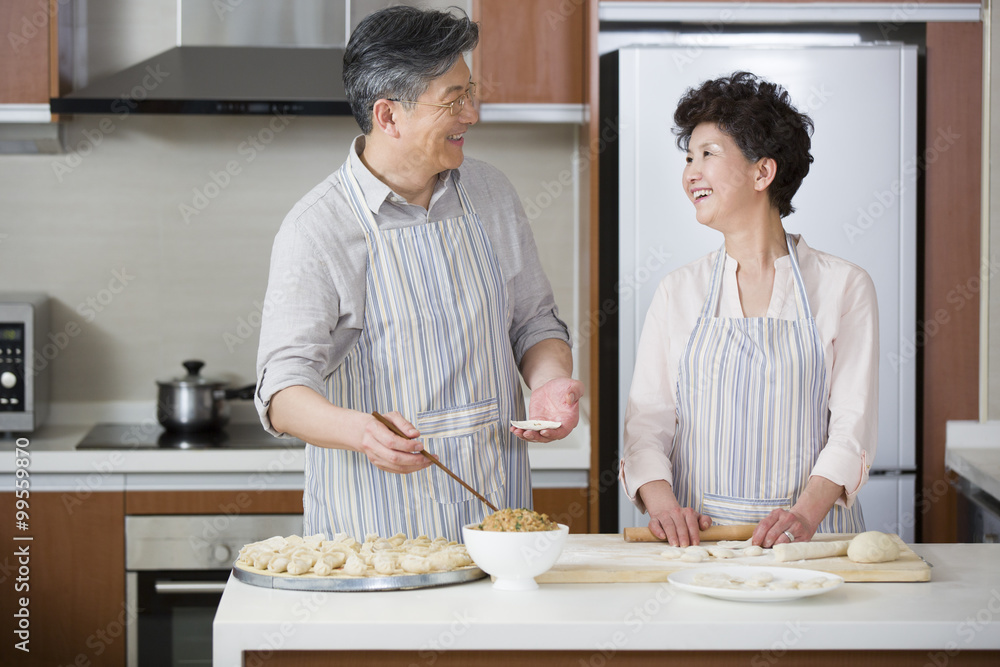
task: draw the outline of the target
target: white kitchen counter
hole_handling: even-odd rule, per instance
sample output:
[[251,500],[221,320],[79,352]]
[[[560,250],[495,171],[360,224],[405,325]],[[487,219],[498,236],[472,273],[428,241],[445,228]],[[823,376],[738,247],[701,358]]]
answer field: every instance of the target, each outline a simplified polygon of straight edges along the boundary
[[914,550],[933,566],[931,583],[848,583],[829,593],[796,601],[764,603],[723,601],[677,590],[667,583],[603,584],[544,584],[535,592],[494,591],[489,579],[461,585],[403,591],[360,593],[298,592],[255,587],[230,578],[214,621],[214,667],[237,667],[245,650],[412,650],[426,656],[436,650],[592,650],[597,656],[611,651],[750,650],[874,650],[947,651],[1000,649],[1000,545],[913,545]]
[[945,464],[948,469],[952,470],[1000,502],[1000,422],[949,421],[947,425]]
[[[274,449],[184,449],[134,448],[77,450],[76,446],[90,430],[91,424],[74,425],[47,425],[33,433],[21,436],[27,438],[32,489],[39,491],[70,491],[82,488],[101,491],[144,490],[255,489],[265,483],[268,490],[303,489],[304,451],[301,447],[281,447],[277,438]],[[528,446],[535,487],[587,487],[587,471],[589,467],[589,431],[584,424],[564,441]],[[15,462],[13,453],[17,436],[0,436],[0,492],[13,490]]]

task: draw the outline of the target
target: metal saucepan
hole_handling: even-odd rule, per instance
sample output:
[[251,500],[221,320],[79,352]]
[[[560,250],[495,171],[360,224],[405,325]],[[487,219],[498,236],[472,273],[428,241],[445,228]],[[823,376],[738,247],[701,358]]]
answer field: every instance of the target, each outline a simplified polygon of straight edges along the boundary
[[158,388],[157,415],[158,421],[169,431],[191,432],[222,428],[229,420],[229,406],[227,401],[231,399],[252,399],[255,392],[255,384],[233,389],[228,388],[228,382],[206,379],[199,374],[204,362],[196,360],[182,362],[187,371],[187,376],[157,382]]

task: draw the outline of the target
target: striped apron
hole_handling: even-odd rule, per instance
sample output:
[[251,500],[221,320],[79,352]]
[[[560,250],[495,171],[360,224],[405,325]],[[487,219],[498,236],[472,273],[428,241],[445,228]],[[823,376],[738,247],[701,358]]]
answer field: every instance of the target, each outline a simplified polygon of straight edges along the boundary
[[[461,181],[455,179],[464,216],[397,229],[380,231],[347,161],[338,174],[366,239],[369,253],[364,321],[359,340],[342,364],[327,378],[327,398],[335,405],[365,412],[397,410],[418,428],[424,447],[498,507],[532,507],[527,444],[508,432],[510,419],[524,419],[525,407],[509,335],[511,317],[506,286],[497,258]],[[489,508],[435,465],[407,475],[384,472],[371,464],[363,453],[307,445],[304,508],[304,534],[345,532],[360,540],[369,533],[441,536],[462,542],[461,526],[482,520]]]
[[[691,507],[712,517],[715,523],[756,523],[776,508],[790,509],[803,490],[828,436],[828,393],[823,346],[809,305],[792,237],[786,235],[794,280],[798,320],[763,318],[719,318],[717,314],[726,258],[725,246],[718,252],[707,298],[680,361],[677,388],[677,430],[671,456],[674,474],[674,491],[681,507]],[[856,501],[850,510],[836,504],[819,525],[818,532],[860,532],[865,530],[860,505]]]

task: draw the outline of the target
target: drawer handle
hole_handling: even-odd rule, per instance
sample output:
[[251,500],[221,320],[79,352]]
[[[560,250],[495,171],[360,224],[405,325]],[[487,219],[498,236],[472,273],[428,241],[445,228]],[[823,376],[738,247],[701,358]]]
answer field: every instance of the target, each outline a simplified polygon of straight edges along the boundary
[[157,594],[221,594],[225,590],[226,582],[182,581],[156,581],[154,586]]

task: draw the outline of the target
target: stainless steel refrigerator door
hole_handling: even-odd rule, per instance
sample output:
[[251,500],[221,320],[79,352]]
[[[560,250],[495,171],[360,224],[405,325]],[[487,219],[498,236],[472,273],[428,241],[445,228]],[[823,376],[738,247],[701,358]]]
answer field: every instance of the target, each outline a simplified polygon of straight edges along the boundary
[[[671,129],[675,104],[688,88],[737,70],[748,70],[785,86],[797,106],[815,121],[812,152],[816,160],[793,202],[796,212],[784,220],[787,231],[802,234],[810,246],[847,259],[868,270],[876,286],[880,313],[880,412],[878,453],[873,467],[886,470],[915,469],[915,353],[925,333],[916,335],[916,177],[923,164],[950,147],[948,128],[930,129],[940,143],[917,157],[917,51],[915,46],[888,43],[875,45],[788,47],[636,46],[619,49],[620,222],[619,275],[636,287],[621,291],[619,330],[619,420],[623,419],[640,330],[658,281],[669,272],[721,246],[722,234],[700,226],[681,186],[684,156],[676,147]],[[645,525],[646,521],[622,494],[618,511],[621,525]]]

